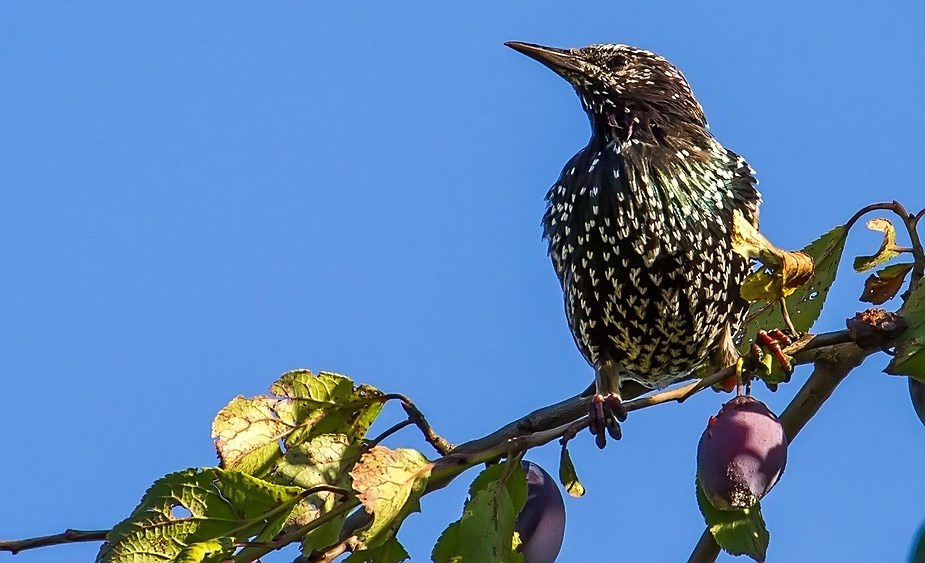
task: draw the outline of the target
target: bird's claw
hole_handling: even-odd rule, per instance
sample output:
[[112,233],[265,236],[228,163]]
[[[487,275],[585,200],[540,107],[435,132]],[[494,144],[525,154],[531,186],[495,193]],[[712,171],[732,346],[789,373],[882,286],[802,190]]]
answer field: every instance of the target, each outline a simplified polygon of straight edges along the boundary
[[595,394],[592,399],[589,409],[589,425],[591,432],[595,437],[596,445],[603,450],[606,444],[606,436],[608,433],[613,440],[620,440],[622,436],[622,431],[619,423],[627,419],[627,411],[619,397],[613,394]]
[[792,343],[792,338],[782,330],[778,329],[768,331],[760,330],[757,334],[754,342],[751,346],[751,355],[755,361],[761,362],[764,357],[764,348],[768,349],[778,361],[785,373],[789,375],[794,370],[790,360],[782,350],[782,345],[785,347]]

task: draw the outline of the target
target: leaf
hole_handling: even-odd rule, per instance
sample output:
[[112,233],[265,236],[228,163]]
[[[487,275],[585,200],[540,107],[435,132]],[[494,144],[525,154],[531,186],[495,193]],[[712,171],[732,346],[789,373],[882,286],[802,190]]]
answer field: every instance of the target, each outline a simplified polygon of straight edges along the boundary
[[925,283],[920,282],[910,295],[901,310],[902,316],[908,326],[896,346],[896,353],[884,371],[892,375],[907,375],[919,380],[925,382]]
[[[801,251],[813,258],[814,266],[813,276],[807,283],[785,298],[790,316],[797,331],[802,332],[808,331],[819,317],[830,288],[835,279],[839,262],[844,248],[847,232],[844,226],[839,226],[826,233],[806,247]],[[758,330],[778,328],[786,326],[778,303],[755,302],[751,306],[736,339],[740,353],[746,353]]]
[[514,527],[516,518],[526,502],[527,488],[525,473],[517,458],[490,466],[481,472],[470,486],[469,498],[465,503],[461,519],[449,525],[439,539],[433,550],[432,560],[437,562],[470,563],[494,562],[505,563],[523,562],[523,555],[514,551]]
[[[347,436],[340,434],[324,434],[290,448],[276,466],[267,479],[275,483],[286,485],[294,485],[307,489],[320,485],[330,485],[350,489],[349,470],[358,459],[359,447],[356,443],[351,442]],[[335,508],[341,496],[333,492],[321,491],[307,497],[292,511],[286,526],[300,527]],[[309,532],[303,539],[302,548],[307,553],[335,543],[342,523],[347,516],[344,514]]]
[[740,288],[741,297],[749,301],[776,301],[791,294],[810,279],[813,273],[813,260],[805,253],[786,251],[775,246],[760,233],[752,222],[746,219],[741,212],[737,211],[733,213],[732,246],[734,251],[747,258],[758,258],[766,267],[747,276]]
[[282,454],[277,441],[291,431],[293,427],[279,419],[276,415],[274,408],[277,401],[267,396],[259,396],[249,400],[239,395],[219,412],[213,421],[212,434],[216,441],[215,445],[223,467],[259,476],[265,474]]
[[433,466],[420,452],[412,449],[398,449],[394,450],[381,446],[375,446],[362,456],[359,462],[352,470],[353,486],[366,510],[373,518],[372,524],[360,534],[360,539],[370,547],[381,545],[390,539],[409,513],[419,511],[419,501]]
[[720,510],[714,507],[708,500],[697,481],[696,488],[696,493],[698,505],[712,534],[721,548],[733,555],[746,555],[757,562],[765,562],[770,537],[761,514],[759,502],[747,509],[741,510]]
[[907,263],[901,263],[892,265],[882,269],[869,276],[865,282],[865,286],[859,301],[880,305],[893,298],[899,291],[902,287],[906,276],[912,269],[915,264]]
[[875,231],[882,232],[884,235],[880,248],[877,253],[871,256],[859,256],[855,258],[853,266],[856,271],[861,272],[869,270],[886,262],[899,255],[903,250],[896,245],[896,232],[891,220],[884,218],[876,218],[867,222],[868,229]]
[[401,544],[393,537],[385,543],[373,548],[367,548],[352,554],[342,563],[398,563],[410,559],[410,556]]
[[[212,552],[223,556],[226,537],[241,542],[254,538],[264,542],[270,539],[280,530],[286,511],[284,505],[291,502],[294,507],[302,489],[275,485],[240,472],[208,468],[199,470],[190,469],[168,475],[156,481],[148,490],[132,514],[111,530],[97,557],[98,563],[170,560],[181,556],[193,561],[211,560]],[[277,517],[267,517],[267,512],[284,507]]]
[[208,561],[213,561],[219,563],[233,555],[235,551],[235,547],[230,538],[222,538],[214,540],[210,540],[193,544],[181,550],[173,560],[173,563],[202,563]]
[[575,497],[581,497],[587,492],[579,480],[574,466],[566,446],[563,445],[560,456],[559,479],[563,486],[570,496]]
[[290,448],[279,462],[272,476],[274,482],[286,485],[295,485],[306,489],[318,485],[325,484],[343,487],[349,486],[346,470],[356,459],[360,447],[351,441],[345,434],[324,434]]
[[328,433],[341,433],[358,439],[364,436],[383,408],[383,402],[373,400],[383,393],[374,387],[365,384],[355,385],[353,381],[345,376],[329,372],[322,372],[317,375],[308,370],[294,370],[283,374],[270,388],[271,393],[286,398],[278,404],[276,411],[282,420],[294,425],[301,424],[310,436],[306,436],[299,430],[286,438],[287,446],[313,436]]
[[772,271],[767,269],[760,269],[747,276],[740,289],[741,297],[749,301],[760,301],[775,302],[782,298],[789,296],[812,277],[814,266],[812,259],[806,253],[798,252],[781,251],[781,264]]
[[[324,434],[289,449],[267,479],[275,483],[286,485],[294,485],[307,489],[320,485],[331,485],[349,489],[350,485],[348,470],[357,460],[360,446],[351,442],[347,436],[340,434]],[[309,496],[294,509],[287,523],[290,526],[300,527],[334,508],[340,497],[335,492],[322,491]],[[332,520],[308,533],[303,539],[302,545],[303,551],[309,553],[317,549],[336,543],[341,525],[347,514]]]
[[[312,529],[303,537],[300,549],[304,556],[313,552],[335,544],[340,540],[340,531],[348,514],[346,514],[336,517],[321,525]],[[310,516],[303,523],[293,522],[293,526],[300,527],[320,515],[320,511],[313,508],[309,508]]]
[[374,400],[382,395],[381,391],[366,385],[355,386],[348,377],[326,372],[315,375],[306,369],[284,373],[271,387],[272,396],[263,395],[252,398],[237,397],[219,412],[213,423],[212,435],[216,440],[216,448],[223,468],[239,470],[257,476],[265,476],[283,456],[281,440],[289,451],[303,443],[323,434],[343,434],[353,443],[359,443],[383,408],[382,401]]

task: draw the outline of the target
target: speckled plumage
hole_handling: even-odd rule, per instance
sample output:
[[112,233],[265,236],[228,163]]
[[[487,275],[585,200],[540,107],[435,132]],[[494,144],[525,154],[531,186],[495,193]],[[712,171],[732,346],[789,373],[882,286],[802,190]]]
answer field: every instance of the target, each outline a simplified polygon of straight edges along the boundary
[[651,52],[623,45],[594,45],[579,49],[557,49],[511,42],[513,48],[545,64],[572,83],[591,122],[592,133],[588,145],[571,158],[546,196],[547,209],[542,223],[554,269],[562,285],[569,327],[581,352],[598,374],[598,392],[619,394],[619,379],[631,379],[649,387],[660,387],[689,375],[694,369],[710,361],[721,364],[735,357],[731,339],[748,309],[738,290],[750,263],[732,251],[730,240],[733,210],[739,210],[756,225],[760,200],[753,172],[743,158],[723,147],[710,133],[701,108],[683,75],[667,60]]

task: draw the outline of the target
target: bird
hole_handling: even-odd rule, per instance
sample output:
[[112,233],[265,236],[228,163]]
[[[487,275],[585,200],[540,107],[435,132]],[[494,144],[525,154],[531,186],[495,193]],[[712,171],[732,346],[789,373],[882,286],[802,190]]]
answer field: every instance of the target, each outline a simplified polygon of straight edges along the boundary
[[623,435],[619,423],[627,418],[620,394],[621,383],[630,379],[652,390],[687,378],[704,365],[718,369],[738,360],[734,339],[749,307],[738,289],[751,268],[751,259],[734,251],[732,240],[734,214],[739,213],[757,229],[761,199],[754,171],[743,157],[724,147],[711,133],[702,108],[684,75],[668,60],[652,51],[621,44],[595,44],[579,48],[557,48],[510,40],[505,45],[545,65],[572,85],[590,122],[590,141],[567,162],[546,196],[546,208],[542,219],[543,235],[562,290],[567,321],[577,347],[595,372],[595,392],[589,406],[589,426],[599,448],[606,446],[605,431],[615,440]]

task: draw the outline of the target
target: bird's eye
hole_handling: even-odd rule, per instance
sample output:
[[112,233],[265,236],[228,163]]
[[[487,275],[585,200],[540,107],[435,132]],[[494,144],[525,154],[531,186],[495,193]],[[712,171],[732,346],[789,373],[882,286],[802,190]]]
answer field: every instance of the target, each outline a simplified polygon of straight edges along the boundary
[[621,55],[612,55],[604,62],[608,69],[613,70],[618,70],[622,68],[626,65],[626,58]]

